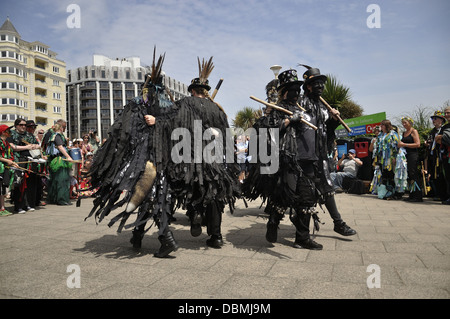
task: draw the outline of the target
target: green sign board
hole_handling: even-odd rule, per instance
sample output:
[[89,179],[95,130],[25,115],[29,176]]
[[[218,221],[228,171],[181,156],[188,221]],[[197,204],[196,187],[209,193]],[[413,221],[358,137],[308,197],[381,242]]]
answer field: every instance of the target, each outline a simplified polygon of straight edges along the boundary
[[375,114],[358,117],[349,119],[345,119],[344,122],[351,128],[352,132],[348,133],[342,125],[338,126],[336,129],[336,137],[350,136],[363,135],[368,134],[372,134],[373,128],[380,124],[380,122],[386,119],[386,112],[375,113]]

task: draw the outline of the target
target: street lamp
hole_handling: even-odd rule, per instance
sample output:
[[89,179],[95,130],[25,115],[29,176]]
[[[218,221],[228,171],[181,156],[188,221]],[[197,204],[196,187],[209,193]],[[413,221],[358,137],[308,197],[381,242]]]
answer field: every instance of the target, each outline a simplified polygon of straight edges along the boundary
[[273,71],[273,72],[275,76],[275,79],[277,79],[279,72],[280,71],[282,67],[279,65],[274,65],[269,68]]

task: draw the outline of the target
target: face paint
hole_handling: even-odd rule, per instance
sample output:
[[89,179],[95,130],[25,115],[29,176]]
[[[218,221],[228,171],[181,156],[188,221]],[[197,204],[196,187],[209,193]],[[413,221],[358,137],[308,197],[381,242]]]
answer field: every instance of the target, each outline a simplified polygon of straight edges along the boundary
[[294,100],[295,102],[298,98],[300,94],[300,86],[298,85],[291,85],[287,90],[287,94],[286,98],[289,100]]
[[318,80],[311,83],[311,90],[312,95],[317,96],[317,97],[322,95],[324,88],[324,82],[320,80]]

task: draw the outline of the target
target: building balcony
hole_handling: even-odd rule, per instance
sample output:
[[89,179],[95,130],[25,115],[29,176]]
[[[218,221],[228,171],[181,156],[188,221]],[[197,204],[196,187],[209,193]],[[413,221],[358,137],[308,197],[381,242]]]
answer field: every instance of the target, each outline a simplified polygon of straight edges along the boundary
[[47,126],[48,120],[46,117],[40,117],[36,116],[35,121],[36,124],[39,125],[43,126]]
[[35,105],[35,110],[38,112],[47,112],[47,103],[36,102]]
[[80,110],[88,110],[97,109],[97,105],[95,104],[81,104],[80,106]]
[[82,93],[80,97],[82,99],[80,100],[92,99],[96,99],[96,97],[97,97],[95,93]]
[[45,89],[47,86],[47,84],[44,78],[43,80],[41,79],[37,79],[36,77],[35,82],[35,87],[37,88],[41,88]]

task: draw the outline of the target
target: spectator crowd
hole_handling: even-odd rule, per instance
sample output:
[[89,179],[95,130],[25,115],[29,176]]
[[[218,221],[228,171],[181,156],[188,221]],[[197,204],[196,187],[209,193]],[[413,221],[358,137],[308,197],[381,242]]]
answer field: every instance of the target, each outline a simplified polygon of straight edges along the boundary
[[[84,175],[89,169],[94,154],[100,146],[100,142],[95,132],[91,131],[82,138],[70,140],[65,136],[65,132],[67,124],[65,120],[59,120],[46,132],[42,129],[36,131],[37,126],[34,121],[18,118],[12,126],[0,125],[0,216],[7,216],[13,213],[22,214],[44,207],[48,204],[62,205],[72,205],[71,200],[83,196],[91,196],[94,192],[89,185],[89,179]],[[5,206],[9,199],[14,208],[7,210]]]
[[[93,195],[96,191],[91,188],[89,180],[85,175],[88,171],[95,153],[101,144],[94,130],[80,137],[70,140],[64,135],[67,124],[65,120],[59,120],[46,132],[41,129],[36,132],[37,126],[33,120],[25,120],[20,118],[15,121],[14,126],[0,125],[0,216],[6,216],[15,213],[21,214],[32,211],[47,204],[72,205],[71,200],[80,197]],[[444,111],[436,111],[431,117],[433,126],[423,144],[425,151],[424,156],[418,153],[422,145],[418,131],[414,127],[414,121],[408,117],[402,118],[403,132],[400,136],[397,128],[388,120],[382,121],[370,143],[369,151],[372,155],[373,175],[368,191],[381,199],[394,200],[402,199],[411,202],[422,202],[425,195],[445,205],[450,205],[450,107],[446,107]],[[329,156],[332,171],[331,176],[335,191],[347,189],[346,181],[357,179],[359,169],[363,166],[363,162],[357,156],[355,149],[350,149],[338,159],[337,152]],[[248,136],[236,136],[235,150],[241,170],[239,178],[241,184],[247,176],[247,164],[250,159],[248,155]],[[8,211],[5,206],[9,199],[14,206],[13,212]]]
[[444,111],[436,111],[431,117],[433,127],[426,138],[423,144],[425,151],[421,156],[419,151],[422,145],[418,131],[414,126],[414,120],[409,117],[402,117],[403,134],[400,136],[397,128],[393,126],[389,120],[381,121],[380,132],[372,139],[369,150],[373,155],[374,174],[370,186],[370,192],[382,199],[401,199],[411,202],[422,202],[425,195],[436,201],[440,201],[445,205],[450,205],[450,107],[446,107]]

